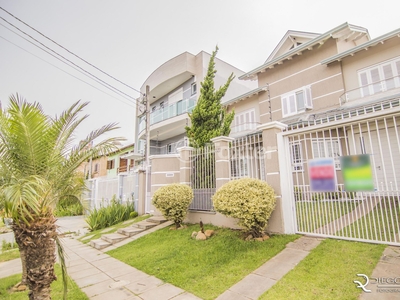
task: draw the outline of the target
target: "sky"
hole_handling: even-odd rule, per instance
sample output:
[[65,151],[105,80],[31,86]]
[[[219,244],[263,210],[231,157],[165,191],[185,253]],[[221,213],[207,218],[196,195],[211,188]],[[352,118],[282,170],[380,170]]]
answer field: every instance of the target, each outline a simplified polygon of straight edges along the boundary
[[[288,30],[324,33],[346,22],[367,28],[372,39],[400,27],[399,11],[400,1],[394,0],[339,0],[335,1],[307,0],[268,1],[262,0],[142,0],[74,0],[37,0],[33,1],[19,0],[0,0],[0,7],[78,56],[93,64],[97,69],[85,63],[0,9],[0,99],[3,108],[7,107],[9,96],[17,93],[30,102],[39,102],[46,114],[54,117],[70,107],[76,101],[89,102],[82,115],[90,115],[76,131],[76,143],[94,130],[111,123],[118,123],[119,128],[106,136],[126,137],[125,145],[134,142],[135,99],[141,96],[138,92],[149,75],[163,63],[185,51],[196,54],[203,50],[211,53],[218,44],[218,58],[246,72],[262,65]],[[76,65],[75,69],[33,45],[38,43],[26,35],[26,33],[47,47],[47,51],[58,57],[51,49]],[[86,75],[85,70],[123,93],[115,93]],[[98,69],[114,77],[117,81],[102,73]]]

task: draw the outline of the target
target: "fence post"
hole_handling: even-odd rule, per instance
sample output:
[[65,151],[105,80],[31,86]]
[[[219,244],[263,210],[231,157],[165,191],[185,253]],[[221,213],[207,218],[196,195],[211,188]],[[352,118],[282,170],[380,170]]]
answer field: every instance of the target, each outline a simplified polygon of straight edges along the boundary
[[231,177],[230,170],[230,156],[229,145],[234,139],[234,138],[223,136],[219,136],[221,137],[216,137],[210,140],[214,143],[215,151],[215,165],[216,187],[217,191],[221,186],[230,181]]
[[143,215],[145,212],[146,191],[146,174],[145,170],[141,169],[139,169],[137,175],[138,173],[138,197],[137,195],[138,202],[137,207],[137,211],[139,215]]
[[265,157],[266,179],[267,183],[274,189],[276,197],[276,207],[270,218],[268,226],[268,231],[275,232],[284,233],[284,213],[288,213],[283,210],[282,200],[280,171],[279,167],[278,146],[277,134],[282,132],[287,126],[287,125],[277,121],[273,121],[262,125],[257,128],[262,131],[264,152]]
[[177,150],[179,154],[180,166],[180,183],[183,184],[191,186],[190,176],[191,172],[190,161],[193,148],[191,147],[186,146],[184,147],[178,148]]

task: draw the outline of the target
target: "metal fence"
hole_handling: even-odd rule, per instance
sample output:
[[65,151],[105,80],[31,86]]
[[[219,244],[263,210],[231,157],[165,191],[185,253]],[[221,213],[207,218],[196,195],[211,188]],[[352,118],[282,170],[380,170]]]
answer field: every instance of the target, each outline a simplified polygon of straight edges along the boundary
[[194,194],[194,198],[189,208],[192,210],[209,211],[213,210],[213,206],[211,198],[214,194],[216,190],[215,161],[215,149],[213,144],[211,144],[201,148],[197,148],[193,149],[190,160],[191,164],[191,185]]
[[231,144],[230,153],[230,160],[231,178],[232,180],[241,178],[245,177],[249,177],[258,179],[265,180],[265,158],[264,156],[265,152],[263,147],[262,134],[258,132],[258,134],[251,135],[235,139]]
[[[347,120],[333,121],[321,126],[313,126],[285,132],[283,136],[288,158],[287,180],[284,184],[292,191],[292,208],[294,212],[295,227],[298,233],[378,243],[400,245],[400,156],[400,109],[396,108],[394,112],[383,114],[383,112],[362,118],[349,116]],[[374,184],[374,191],[364,192],[347,192],[343,184],[343,175],[340,156],[367,154],[370,158]],[[337,185],[335,192],[312,192],[310,187],[309,170],[309,159],[326,158],[333,158]]]
[[138,177],[134,174],[129,175],[120,175],[115,178],[108,178],[104,177],[87,180],[86,183],[87,190],[84,196],[84,200],[88,209],[98,208],[108,206],[113,198],[113,197],[119,200],[123,203],[134,200],[135,206],[135,210],[137,210],[138,198],[137,200],[138,192]]

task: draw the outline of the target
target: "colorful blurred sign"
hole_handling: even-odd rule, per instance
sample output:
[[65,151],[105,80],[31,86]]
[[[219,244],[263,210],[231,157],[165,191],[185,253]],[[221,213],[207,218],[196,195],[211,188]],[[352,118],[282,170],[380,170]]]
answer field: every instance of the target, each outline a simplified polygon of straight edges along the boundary
[[340,159],[344,182],[344,187],[346,192],[369,191],[374,191],[374,187],[372,169],[370,161],[370,154],[363,154],[363,155],[342,156]]
[[313,159],[308,161],[309,171],[310,187],[312,192],[334,192],[336,188],[336,180],[335,167],[335,163],[333,158],[321,158],[317,159]]

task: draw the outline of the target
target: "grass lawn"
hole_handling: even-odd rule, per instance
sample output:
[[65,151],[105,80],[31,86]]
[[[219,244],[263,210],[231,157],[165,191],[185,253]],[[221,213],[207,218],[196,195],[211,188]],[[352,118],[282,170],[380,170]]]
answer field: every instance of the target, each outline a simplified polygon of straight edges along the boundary
[[296,202],[296,210],[298,223],[298,227],[299,231],[304,232],[313,232],[317,229],[325,225],[354,210],[359,203],[353,200],[349,201],[333,201],[323,201],[301,202]]
[[355,275],[361,273],[370,276],[380,257],[386,245],[376,245],[372,244],[330,239],[326,239],[292,270],[287,274],[274,286],[259,298],[260,300],[271,299],[316,299],[320,300],[325,299],[357,299],[361,292],[352,281],[360,279]]
[[[130,226],[134,223],[136,223],[146,219],[150,217],[152,215],[142,215],[133,219],[116,224],[110,227],[97,230],[88,233],[78,239],[81,242],[86,244],[93,240],[99,239],[103,234],[115,233],[118,229],[123,228]],[[110,231],[104,232],[102,231],[112,228]],[[89,236],[93,236],[92,237],[88,239],[84,239]]]
[[[0,299],[7,300],[24,300],[28,299],[28,291],[20,292],[15,292],[11,293],[7,291],[21,280],[21,274],[11,276],[7,277],[0,280]],[[63,299],[63,288],[61,272],[60,268],[56,263],[55,268],[58,279],[52,283],[51,288],[51,295],[52,299]],[[68,299],[79,300],[87,300],[89,299],[78,287],[72,280],[69,280],[68,289]]]
[[191,238],[191,232],[199,230],[199,225],[189,225],[186,229],[178,230],[171,230],[165,228],[143,237],[117,249],[106,252],[110,255],[149,274],[154,276],[192,293],[203,299],[213,299],[285,248],[286,244],[298,238],[298,235],[276,235],[264,242],[252,241],[245,241],[240,238],[242,232],[205,225],[205,229],[214,229],[217,234],[205,241],[198,241]]
[[19,249],[18,248],[16,249],[10,250],[0,253],[0,262],[3,262],[15,259],[20,257]]
[[[371,212],[343,229],[343,230],[337,234],[343,236],[367,239],[377,240],[381,241],[382,240],[395,242],[396,241],[398,242],[400,238],[399,233],[400,209],[399,201],[392,198],[385,198],[378,203]],[[397,235],[397,240],[395,236],[395,235]]]

